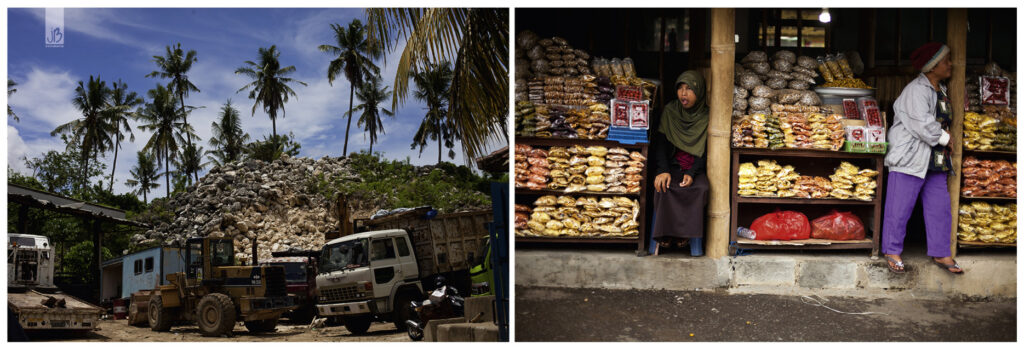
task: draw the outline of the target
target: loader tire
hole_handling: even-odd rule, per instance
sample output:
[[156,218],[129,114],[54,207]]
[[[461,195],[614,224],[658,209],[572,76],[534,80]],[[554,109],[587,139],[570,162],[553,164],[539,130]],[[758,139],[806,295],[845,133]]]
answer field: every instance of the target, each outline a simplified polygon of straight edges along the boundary
[[236,322],[236,312],[232,301],[229,296],[219,293],[212,293],[203,297],[200,301],[197,307],[196,318],[201,334],[208,337],[215,337],[223,335],[231,335]]
[[258,333],[271,332],[275,330],[278,322],[279,318],[268,319],[255,321],[245,321],[244,324],[247,329],[252,333]]
[[162,303],[162,297],[159,295],[155,295],[150,299],[148,311],[148,320],[151,330],[156,331],[169,331],[174,320],[174,312],[172,308],[165,308]]

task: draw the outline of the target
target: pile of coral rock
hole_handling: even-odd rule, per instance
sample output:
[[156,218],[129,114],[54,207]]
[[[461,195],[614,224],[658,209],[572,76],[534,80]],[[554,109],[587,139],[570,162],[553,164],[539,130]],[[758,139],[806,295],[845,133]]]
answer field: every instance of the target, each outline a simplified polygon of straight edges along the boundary
[[[183,246],[186,239],[193,237],[232,237],[235,241],[235,260],[242,263],[251,263],[252,244],[258,244],[259,261],[271,258],[271,252],[293,249],[320,249],[325,242],[325,233],[337,227],[337,216],[330,208],[334,205],[322,194],[314,191],[309,182],[322,177],[332,180],[355,181],[362,180],[348,167],[346,159],[326,157],[319,159],[289,157],[285,155],[271,163],[255,160],[229,164],[214,168],[196,184],[189,187],[187,191],[173,196],[168,204],[175,210],[172,223],[161,223],[143,234],[136,234],[130,239],[133,245]],[[433,167],[421,167],[427,174]],[[369,215],[356,211],[353,215]]]

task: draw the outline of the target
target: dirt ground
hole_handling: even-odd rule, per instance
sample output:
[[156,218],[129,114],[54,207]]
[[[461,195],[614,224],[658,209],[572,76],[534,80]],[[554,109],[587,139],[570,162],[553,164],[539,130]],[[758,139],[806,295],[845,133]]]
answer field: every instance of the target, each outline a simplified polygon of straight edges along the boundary
[[204,341],[225,342],[284,342],[288,341],[311,342],[396,342],[411,341],[405,332],[399,332],[392,323],[375,322],[371,326],[367,334],[358,336],[350,334],[343,326],[329,326],[312,330],[306,325],[289,324],[285,321],[279,324],[275,332],[260,334],[251,334],[241,322],[236,325],[233,337],[203,337],[195,325],[174,326],[169,332],[154,332],[147,327],[129,326],[126,320],[102,320],[99,325],[99,330],[81,335],[36,335],[32,341],[55,341],[100,342],[110,341],[127,342],[200,342]]

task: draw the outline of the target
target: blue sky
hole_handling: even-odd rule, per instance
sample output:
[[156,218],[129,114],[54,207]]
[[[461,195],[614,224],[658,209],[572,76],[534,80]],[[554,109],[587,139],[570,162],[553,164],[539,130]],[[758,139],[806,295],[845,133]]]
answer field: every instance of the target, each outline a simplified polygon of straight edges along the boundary
[[[286,116],[277,118],[278,134],[293,132],[302,146],[301,157],[340,156],[344,140],[346,119],[343,113],[348,110],[349,84],[343,78],[328,84],[326,69],[331,56],[318,51],[316,46],[332,42],[331,23],[346,25],[357,17],[365,23],[364,10],[357,9],[69,9],[64,10],[65,42],[63,49],[44,47],[44,9],[8,9],[7,40],[8,75],[18,83],[17,92],[9,98],[10,106],[21,119],[19,123],[8,118],[7,165],[17,171],[27,173],[22,157],[36,157],[51,149],[63,150],[61,139],[48,135],[56,126],[80,117],[70,101],[78,81],[87,81],[90,75],[98,75],[109,84],[121,79],[141,95],[166,79],[144,77],[156,69],[151,56],[165,54],[165,46],[181,42],[183,48],[197,50],[198,60],[189,73],[190,79],[200,90],[185,99],[187,105],[206,107],[192,112],[188,119],[208,149],[212,123],[224,102],[229,98],[242,115],[244,129],[255,139],[271,133],[271,120],[258,108],[255,115],[250,115],[253,102],[246,93],[234,93],[249,81],[233,72],[247,60],[255,60],[258,48],[276,44],[281,53],[281,64],[297,66],[291,77],[309,84],[291,86],[298,93],[285,106]],[[410,150],[411,138],[425,113],[425,105],[410,96],[393,118],[384,118],[385,133],[373,147],[391,159],[410,158],[415,165],[436,163],[437,146],[432,141],[419,158],[417,150]],[[136,160],[134,153],[144,146],[151,133],[134,128],[135,142],[124,141],[118,158],[114,189],[118,193],[129,191],[123,184]],[[358,113],[354,113],[348,152],[369,149],[369,139],[356,124]],[[400,52],[387,53],[386,63],[380,63],[385,84],[392,86]],[[456,147],[455,163],[464,163],[460,145]],[[103,159],[109,172],[113,159],[112,151]],[[154,195],[162,197],[164,190],[158,189]],[[500,147],[492,144],[487,152]]]

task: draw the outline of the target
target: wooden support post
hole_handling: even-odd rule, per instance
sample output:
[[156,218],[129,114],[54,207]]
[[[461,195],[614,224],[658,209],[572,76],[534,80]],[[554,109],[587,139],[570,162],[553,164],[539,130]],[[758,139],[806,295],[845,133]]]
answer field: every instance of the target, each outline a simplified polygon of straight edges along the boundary
[[711,12],[711,77],[709,81],[710,97],[710,118],[708,128],[707,151],[708,159],[707,170],[710,186],[709,222],[707,241],[707,255],[711,258],[720,258],[728,255],[728,245],[730,238],[730,145],[729,139],[733,96],[733,84],[735,56],[735,8],[713,8]]
[[951,237],[951,252],[954,257],[957,252],[957,219],[959,208],[962,150],[963,135],[962,131],[965,112],[965,97],[967,33],[967,9],[948,9],[947,32],[947,38],[953,70],[948,87],[952,108],[952,121],[949,132],[951,136],[952,160],[952,167],[956,174],[949,177],[948,184],[951,200],[951,211],[953,215]]
[[100,292],[102,269],[102,241],[101,222],[98,220],[93,220],[91,231],[93,239],[94,251],[93,257],[94,261],[92,268],[93,282],[97,287],[94,296],[96,301],[99,301],[101,297]]
[[16,231],[17,233],[28,234],[28,218],[29,207],[24,204],[19,204],[18,214],[18,218]]

